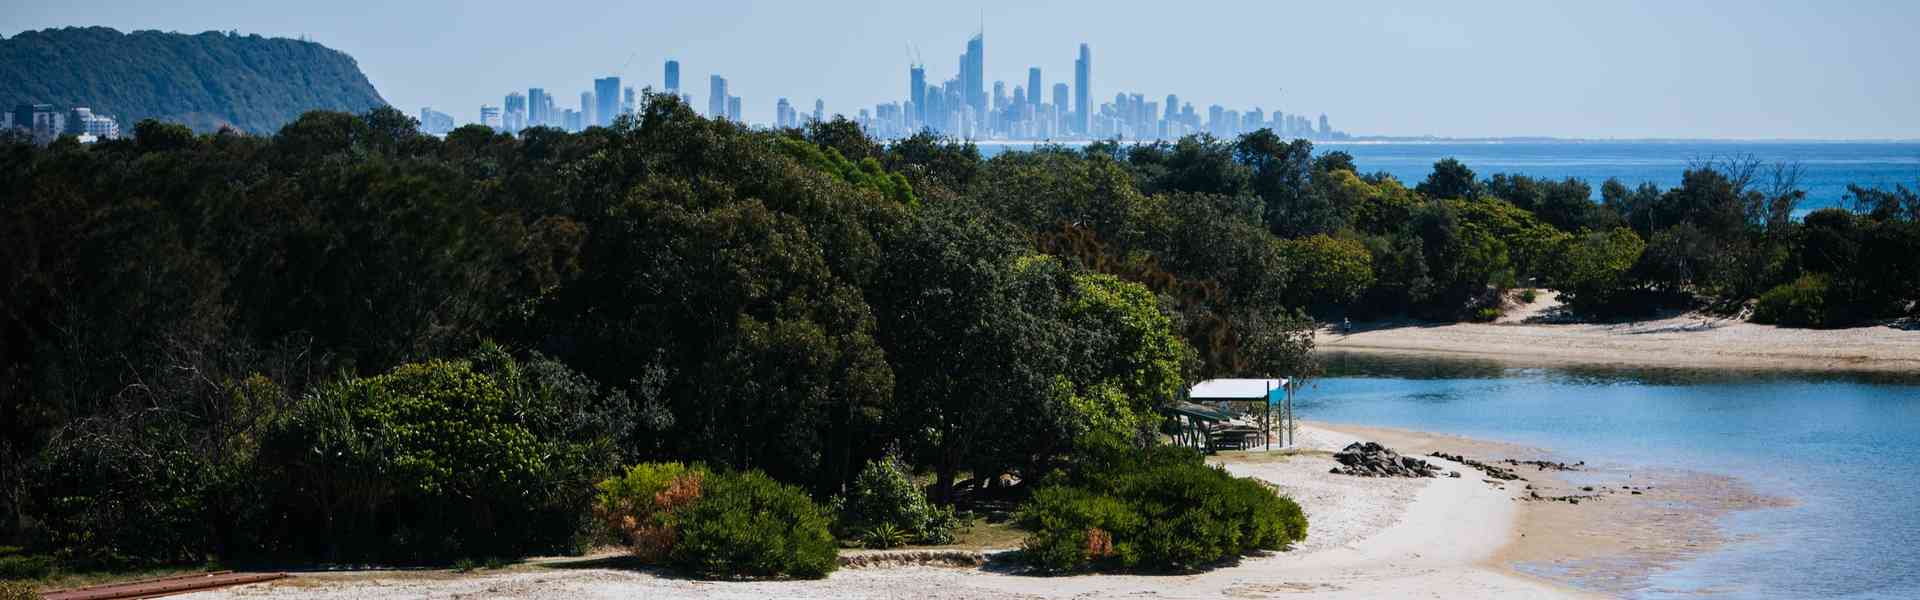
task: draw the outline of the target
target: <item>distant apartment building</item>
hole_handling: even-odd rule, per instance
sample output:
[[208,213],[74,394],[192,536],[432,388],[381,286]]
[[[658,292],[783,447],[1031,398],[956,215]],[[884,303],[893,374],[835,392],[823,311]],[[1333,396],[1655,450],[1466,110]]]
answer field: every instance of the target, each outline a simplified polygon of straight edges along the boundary
[[680,63],[676,60],[669,60],[665,62],[664,77],[665,91],[671,95],[678,95],[680,92]]
[[725,118],[727,114],[728,88],[727,81],[724,77],[713,74],[710,78],[710,91],[707,116],[712,119]]
[[557,126],[552,97],[542,88],[530,88],[528,92],[528,126],[532,127],[551,126]]
[[569,127],[570,131],[580,131],[597,124],[595,111],[596,99],[596,94],[592,91],[585,91],[580,96],[580,114],[581,122],[579,127]]
[[83,143],[101,139],[117,139],[120,135],[120,127],[117,121],[108,116],[94,114],[88,107],[74,107],[67,113],[64,130],[67,134],[79,136]]
[[776,128],[792,128],[797,126],[796,112],[787,98],[779,98],[776,105],[775,124]]
[[505,96],[504,109],[502,116],[504,129],[510,133],[516,133],[528,127],[528,99],[516,91]]
[[482,125],[497,130],[502,130],[503,126],[500,107],[482,105],[479,110],[480,117],[479,122]]
[[420,122],[419,129],[424,133],[436,135],[444,135],[452,131],[455,127],[454,119],[450,115],[436,111],[429,107],[422,107],[420,115]]
[[593,117],[594,124],[602,126],[610,126],[621,112],[621,95],[622,89],[620,77],[607,77],[594,80],[594,91],[595,103]]
[[742,101],[740,97],[736,96],[729,96],[727,102],[727,118],[735,122],[743,122],[741,109]]
[[45,144],[64,136],[73,136],[83,143],[89,143],[102,139],[114,139],[120,137],[120,124],[110,116],[94,114],[89,107],[72,107],[65,111],[57,110],[53,104],[36,103],[16,105],[13,109],[5,114],[4,123],[0,123],[4,129],[21,131],[30,137],[34,143]]

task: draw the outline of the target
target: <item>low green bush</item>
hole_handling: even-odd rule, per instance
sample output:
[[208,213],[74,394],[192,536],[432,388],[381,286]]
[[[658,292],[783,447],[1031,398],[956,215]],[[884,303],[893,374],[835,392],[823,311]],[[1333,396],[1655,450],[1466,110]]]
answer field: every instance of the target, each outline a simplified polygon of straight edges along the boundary
[[632,552],[641,559],[650,561],[663,558],[672,548],[677,536],[674,518],[678,512],[701,498],[705,481],[709,475],[704,466],[669,462],[639,464],[628,469],[624,474],[605,480],[598,484],[594,510],[597,517],[613,531],[621,535]]
[[11,556],[0,556],[0,580],[26,580],[43,578],[52,573],[54,564],[50,557],[42,555],[13,555]]
[[690,573],[707,577],[775,577],[822,578],[837,567],[837,548],[825,512],[799,488],[776,482],[759,471],[708,476],[700,499],[676,514],[673,520],[678,537],[667,557],[671,564]]
[[1525,289],[1519,293],[1518,297],[1521,302],[1527,304],[1533,304],[1537,299],[1537,294],[1535,290],[1531,289]]
[[891,523],[882,523],[867,529],[862,533],[860,540],[863,547],[870,549],[889,549],[905,545],[908,541],[908,534]]
[[29,469],[26,510],[40,524],[35,543],[64,562],[106,568],[201,560],[210,546],[213,531],[208,503],[217,473],[189,442],[180,425],[168,419],[158,418],[147,424],[131,425],[103,420],[82,422],[41,452]]
[[337,560],[442,563],[460,558],[576,552],[584,545],[594,491],[591,483],[618,466],[613,435],[585,418],[548,418],[556,414],[607,415],[594,405],[600,394],[591,388],[569,390],[553,384],[555,375],[518,364],[503,353],[489,350],[470,360],[437,360],[403,365],[379,376],[337,380],[308,395],[270,428],[261,448],[262,480],[273,485],[275,519],[268,530],[286,532],[277,551],[298,556]]
[[888,526],[925,544],[951,543],[958,521],[950,507],[938,507],[929,502],[922,490],[912,481],[903,465],[896,459],[888,457],[869,461],[852,483],[848,493],[840,502],[840,522],[843,528],[869,532],[883,526]]
[[1792,282],[1780,285],[1762,294],[1756,303],[1751,320],[1756,323],[1773,324],[1789,327],[1820,327],[1835,326],[1841,324],[1832,322],[1828,301],[1831,288],[1829,277],[1819,274],[1809,274],[1801,277]]
[[1497,320],[1502,314],[1499,308],[1491,307],[1483,307],[1475,311],[1474,316],[1474,320],[1478,322],[1491,322]]
[[1030,564],[1044,571],[1071,571],[1093,569],[1189,570],[1260,550],[1276,550],[1306,538],[1307,522],[1299,506],[1258,481],[1234,477],[1219,468],[1209,467],[1182,452],[1147,451],[1131,462],[1137,469],[1115,475],[1112,467],[1129,461],[1111,461],[1098,478],[1081,479],[1074,485],[1054,485],[1041,489],[1020,509],[1019,524],[1032,533],[1023,546],[1023,555]]

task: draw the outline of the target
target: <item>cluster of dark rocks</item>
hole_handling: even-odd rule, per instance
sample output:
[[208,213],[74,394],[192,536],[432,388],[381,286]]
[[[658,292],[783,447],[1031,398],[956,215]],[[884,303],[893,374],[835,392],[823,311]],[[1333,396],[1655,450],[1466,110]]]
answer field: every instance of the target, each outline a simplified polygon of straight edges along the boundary
[[1524,481],[1525,479],[1512,470],[1486,463],[1460,455],[1456,455],[1439,452],[1431,452],[1430,456],[1466,465],[1484,472],[1491,478],[1502,481]]
[[1367,477],[1437,477],[1442,471],[1426,461],[1410,456],[1404,456],[1375,442],[1354,442],[1333,455],[1340,466],[1330,469],[1330,473]]
[[1575,471],[1584,466],[1584,461],[1571,464],[1567,463],[1542,460],[1532,460],[1520,461],[1512,459],[1508,459],[1503,462],[1510,465],[1516,466],[1528,465],[1536,467],[1537,471],[1551,470],[1562,471]]

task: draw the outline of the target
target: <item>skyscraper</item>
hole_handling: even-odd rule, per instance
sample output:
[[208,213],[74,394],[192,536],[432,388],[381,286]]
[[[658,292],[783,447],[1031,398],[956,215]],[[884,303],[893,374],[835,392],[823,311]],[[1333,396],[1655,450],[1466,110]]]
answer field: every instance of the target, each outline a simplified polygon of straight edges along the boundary
[[553,124],[554,115],[552,113],[553,103],[551,98],[543,88],[530,88],[528,92],[529,126],[549,126]]
[[502,122],[505,130],[510,133],[516,133],[527,127],[527,98],[518,92],[511,92],[504,98],[504,110]]
[[1052,96],[1054,115],[1056,120],[1055,125],[1057,129],[1056,133],[1064,135],[1070,127],[1067,123],[1067,114],[1069,110],[1069,85],[1063,82],[1054,84],[1052,91]]
[[984,81],[984,32],[975,35],[967,42],[967,53],[963,56],[962,67],[962,84],[966,105],[973,107],[975,115],[985,115],[988,107],[988,99]]
[[586,91],[581,93],[580,98],[580,111],[581,116],[579,130],[583,130],[597,123],[595,119],[595,112],[596,102],[595,93],[591,91]]
[[677,95],[680,89],[680,63],[676,60],[668,60],[665,64],[665,78],[664,80],[665,88],[670,94]]
[[620,111],[621,92],[620,77],[614,76],[594,80],[594,94],[596,101],[593,122],[598,125],[605,126],[611,125]]
[[738,96],[729,96],[727,102],[727,119],[737,122],[743,122],[742,117],[742,99]]
[[1029,95],[1029,103],[1035,106],[1042,104],[1042,73],[1040,68],[1036,67],[1030,67],[1028,75],[1028,80],[1026,88]]
[[782,97],[778,99],[776,107],[775,126],[779,128],[791,128],[797,126],[797,121],[794,110],[787,98]]
[[824,103],[823,99],[816,99],[813,109],[812,116],[813,121],[818,122],[824,122]]
[[623,100],[621,108],[622,114],[630,114],[634,113],[637,107],[637,99],[635,89],[630,86],[623,89]]
[[915,127],[923,127],[927,121],[927,90],[924,65],[914,64],[910,66],[910,93],[909,97],[912,105],[911,120]]
[[1090,107],[1091,60],[1090,47],[1083,42],[1079,47],[1078,57],[1075,63],[1074,106],[1075,114],[1074,119],[1080,135],[1090,135],[1091,114]]
[[502,126],[500,111],[498,107],[483,105],[480,108],[480,124],[498,131]]
[[711,75],[710,80],[710,91],[708,111],[708,117],[715,119],[725,118],[727,114],[728,87],[726,79],[718,75]]

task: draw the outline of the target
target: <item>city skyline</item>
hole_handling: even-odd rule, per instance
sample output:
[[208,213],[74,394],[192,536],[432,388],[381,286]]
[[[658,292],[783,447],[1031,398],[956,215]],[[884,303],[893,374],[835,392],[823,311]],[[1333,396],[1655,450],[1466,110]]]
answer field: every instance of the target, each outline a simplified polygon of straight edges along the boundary
[[[957,49],[983,24],[994,47],[984,61],[983,83],[1022,81],[1029,67],[1040,67],[1049,82],[1070,82],[1078,40],[1100,52],[1094,103],[1111,90],[1202,95],[1224,106],[1313,107],[1360,134],[1484,137],[1920,139],[1920,84],[1900,57],[1920,54],[1920,39],[1905,33],[1920,26],[1920,4],[1860,1],[1839,12],[1791,2],[1754,2],[1732,11],[1713,3],[1631,1],[1596,5],[1574,2],[1478,3],[1458,6],[1396,1],[1362,8],[1272,3],[1206,2],[1182,4],[1164,19],[1064,2],[984,2],[962,6],[912,6],[866,1],[803,5],[748,1],[599,7],[594,18],[569,20],[567,34],[522,44],[527,26],[552,20],[509,2],[255,6],[216,0],[182,0],[163,6],[76,0],[24,5],[0,17],[0,33],[77,24],[190,32],[230,30],[319,41],[354,57],[388,102],[401,107],[433,106],[470,122],[480,104],[499,105],[506,90],[536,85],[564,96],[591,87],[593,78],[611,75],[659,87],[662,58],[680,57],[685,80],[722,72],[733,82],[747,121],[772,122],[778,96],[801,103],[820,97],[836,112],[898,99],[908,83],[906,47]],[[956,66],[952,51],[928,52],[929,79],[944,80]],[[820,36],[851,25],[861,36]]]
[[[902,99],[830,113],[851,120],[878,139],[899,139],[924,131],[967,140],[1050,141],[1110,139],[1169,140],[1199,133],[1225,138],[1267,128],[1284,137],[1329,140],[1348,139],[1348,134],[1333,129],[1325,112],[1313,117],[1278,109],[1268,112],[1258,105],[1243,110],[1216,104],[1206,105],[1204,120],[1191,102],[1180,102],[1178,94],[1166,94],[1164,108],[1140,92],[1117,91],[1111,103],[1098,100],[1090,44],[1080,42],[1074,63],[1071,107],[1065,103],[1067,83],[1054,85],[1053,103],[1037,92],[1045,85],[1041,67],[1028,67],[1025,84],[994,80],[988,95],[984,65],[987,45],[984,30],[973,33],[958,57],[955,76],[936,86],[926,79],[927,69],[919,50],[910,48],[909,89]],[[506,94],[506,110],[482,104],[479,124],[510,133],[541,125],[573,131],[612,124],[621,115],[632,115],[639,106],[633,86],[624,87],[624,102],[619,102],[623,81],[617,76],[594,78],[594,89],[582,93],[579,110],[544,111],[544,117],[530,117],[525,96],[516,91]],[[735,94],[727,77],[711,73],[704,115],[759,127],[791,128],[827,119],[823,99],[815,99],[813,114],[803,117],[786,96],[778,97],[771,120],[757,123],[743,119],[743,98]],[[659,94],[677,97],[693,109],[692,95],[679,90],[680,59],[664,59]],[[449,132],[446,116],[425,108],[421,111],[422,130],[440,135]],[[531,95],[541,95],[541,88],[529,88]]]

